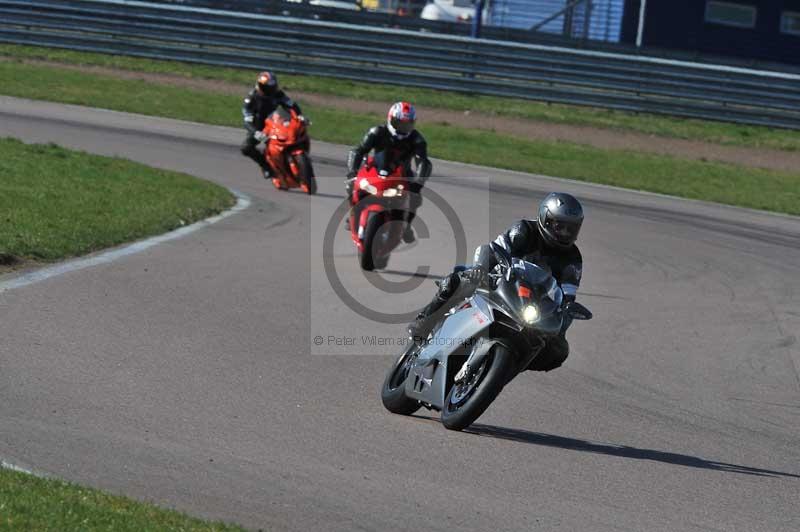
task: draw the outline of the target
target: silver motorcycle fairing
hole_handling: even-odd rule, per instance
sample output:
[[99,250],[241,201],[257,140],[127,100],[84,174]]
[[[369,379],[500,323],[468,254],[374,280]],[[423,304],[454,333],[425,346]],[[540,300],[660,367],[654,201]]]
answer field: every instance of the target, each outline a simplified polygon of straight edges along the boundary
[[467,300],[452,308],[438,327],[430,335],[425,346],[421,349],[405,383],[405,391],[407,396],[438,409],[443,407],[447,389],[448,366],[451,355],[468,355],[467,362],[462,364],[462,370],[468,363],[472,367],[477,367],[481,360],[498,341],[487,337],[489,327],[494,321],[494,309],[506,313],[496,305],[479,294],[475,294]]
[[[456,377],[478,366],[494,345],[503,343],[501,339],[492,338],[488,335],[490,326],[501,318],[504,326],[511,327],[518,332],[522,332],[524,327],[503,303],[492,300],[492,292],[479,289],[472,296],[449,309],[438,326],[429,336],[425,345],[421,348],[405,382],[405,392],[408,397],[439,410],[443,408],[448,388],[447,376],[453,373],[448,369],[452,355],[467,355],[466,361],[462,362]],[[549,336],[558,334],[562,325],[562,313],[558,312],[543,318],[535,327],[542,340]],[[541,350],[546,343],[542,342],[532,351],[527,359],[520,361],[525,367]]]

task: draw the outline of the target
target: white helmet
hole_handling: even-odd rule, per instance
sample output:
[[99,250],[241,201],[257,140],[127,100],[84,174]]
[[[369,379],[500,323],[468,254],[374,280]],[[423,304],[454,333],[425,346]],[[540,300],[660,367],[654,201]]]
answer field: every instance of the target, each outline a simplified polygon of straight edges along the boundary
[[392,136],[398,139],[402,139],[406,138],[413,133],[415,126],[416,114],[414,106],[407,102],[401,101],[392,105],[387,115],[387,126]]

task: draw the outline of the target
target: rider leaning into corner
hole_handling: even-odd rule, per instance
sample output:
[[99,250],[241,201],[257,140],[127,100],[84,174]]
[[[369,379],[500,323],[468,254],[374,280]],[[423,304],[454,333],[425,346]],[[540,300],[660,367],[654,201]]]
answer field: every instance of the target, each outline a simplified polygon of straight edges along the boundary
[[[405,175],[411,179],[408,189],[412,192],[410,209],[405,215],[406,226],[404,230],[403,239],[406,243],[414,242],[415,238],[411,224],[422,201],[421,190],[432,171],[432,165],[427,155],[427,144],[423,136],[415,129],[416,115],[414,106],[407,102],[397,102],[389,109],[386,125],[378,125],[368,130],[362,141],[349,152],[347,164],[348,168],[346,187],[347,196],[351,202],[355,178],[365,156],[372,150],[377,154],[382,152],[384,168],[378,169],[391,173],[392,169],[399,165],[405,167]],[[412,171],[411,164],[412,158],[416,164],[416,172]]]
[[[578,236],[584,217],[582,206],[577,199],[567,193],[549,193],[538,207],[538,215],[535,220],[523,219],[513,225],[495,239],[494,244],[503,248],[514,258],[518,258],[549,268],[563,291],[565,305],[575,300],[582,273],[582,256],[575,242]],[[475,264],[469,268],[459,267],[440,281],[438,290],[432,301],[419,313],[415,322],[409,325],[408,333],[418,343],[428,334],[435,321],[427,319],[444,306],[456,292],[462,282],[469,282],[475,287],[479,286],[498,262],[494,252],[488,244],[476,249]],[[564,336],[573,319],[565,317],[561,331],[529,365],[527,370],[550,371],[561,366],[569,355],[569,344]]]
[[271,178],[271,170],[265,159],[264,155],[255,147],[262,142],[268,141],[263,131],[265,121],[280,105],[288,110],[294,110],[301,120],[305,120],[298,104],[291,100],[279,87],[276,76],[272,72],[264,71],[258,75],[255,86],[244,99],[242,110],[244,125],[247,131],[247,135],[240,147],[242,154],[250,158],[259,165],[266,179]]

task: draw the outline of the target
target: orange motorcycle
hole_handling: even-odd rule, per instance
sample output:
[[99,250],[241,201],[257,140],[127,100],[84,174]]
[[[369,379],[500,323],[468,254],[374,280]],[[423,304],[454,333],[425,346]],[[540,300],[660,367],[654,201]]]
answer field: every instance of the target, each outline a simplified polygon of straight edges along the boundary
[[310,139],[307,132],[307,121],[303,119],[293,110],[288,110],[280,107],[266,119],[263,131],[267,138],[268,144],[264,152],[266,160],[272,171],[272,182],[276,189],[283,190],[298,188],[309,195],[317,193],[317,186],[311,161],[308,154],[310,150]]

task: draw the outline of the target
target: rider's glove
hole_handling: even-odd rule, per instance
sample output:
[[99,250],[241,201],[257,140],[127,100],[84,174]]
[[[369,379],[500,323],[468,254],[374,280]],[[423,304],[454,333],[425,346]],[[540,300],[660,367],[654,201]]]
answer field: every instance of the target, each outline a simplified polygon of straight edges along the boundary
[[303,123],[309,123],[308,119],[303,115],[302,114],[297,116],[298,120]]
[[267,139],[267,135],[262,131],[256,131],[253,136],[258,142],[263,142]]

